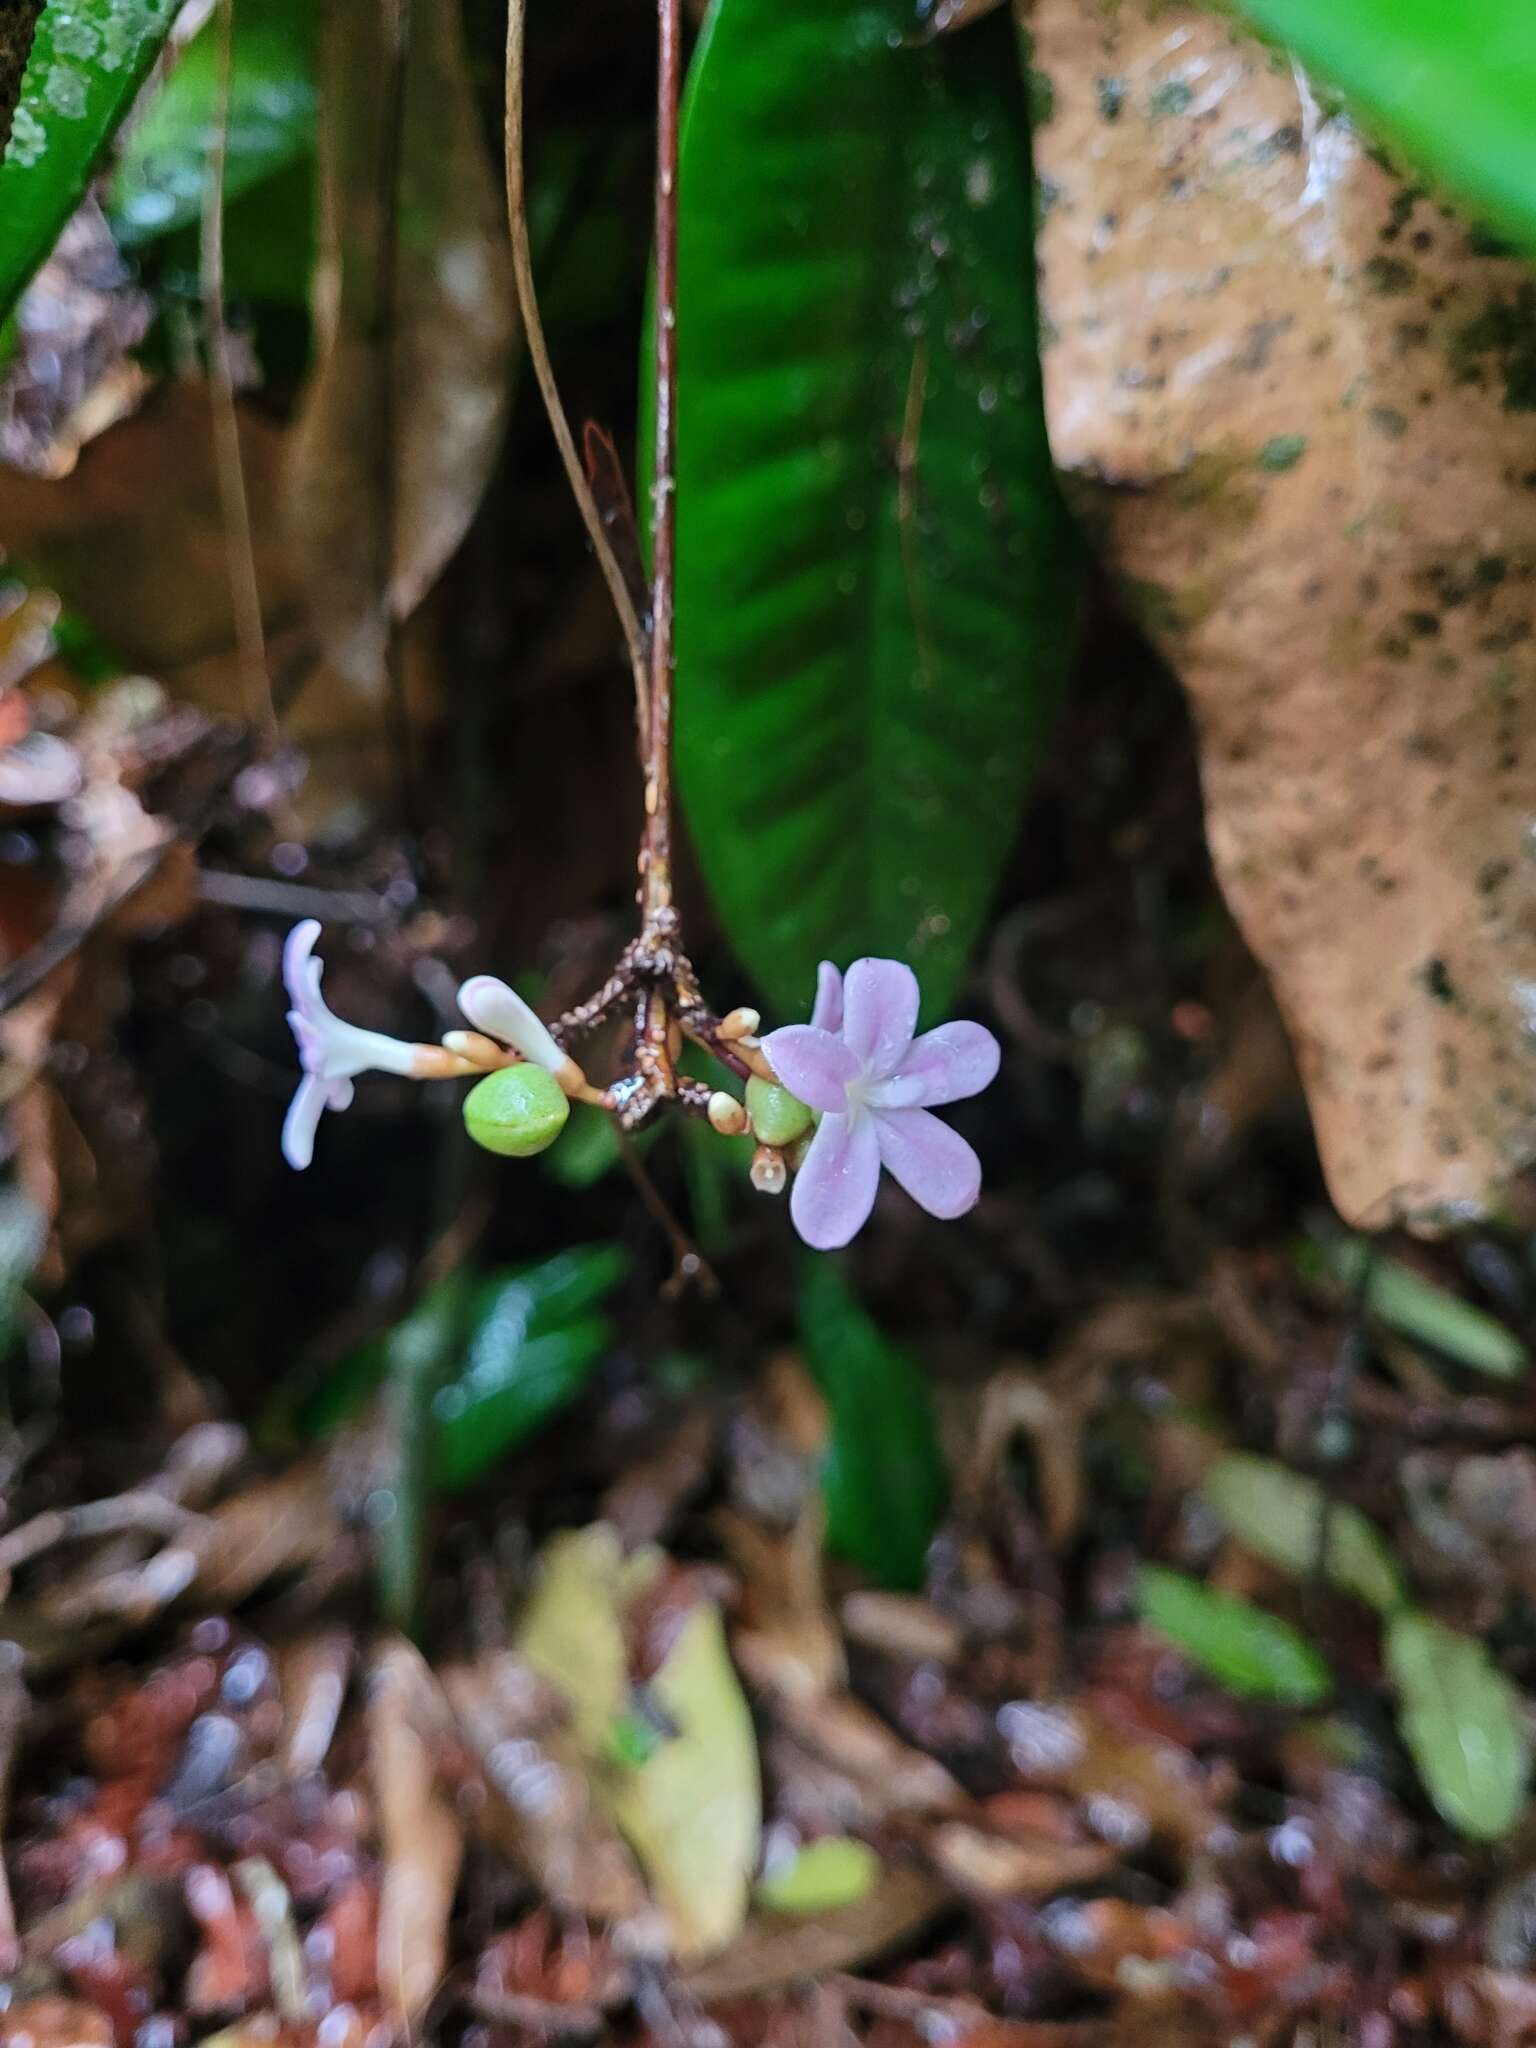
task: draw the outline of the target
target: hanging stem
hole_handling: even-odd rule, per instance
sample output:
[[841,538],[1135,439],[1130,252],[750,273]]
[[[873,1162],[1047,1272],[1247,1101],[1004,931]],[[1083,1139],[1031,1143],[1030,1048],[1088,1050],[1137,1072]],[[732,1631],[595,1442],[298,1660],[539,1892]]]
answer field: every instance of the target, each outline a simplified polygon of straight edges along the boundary
[[524,93],[524,51],[526,0],[509,0],[505,74],[505,176],[514,280],[531,364],[571,488],[620,621],[632,668],[641,733],[649,747],[648,684],[649,649],[646,636],[578,454],[556,382],[537,303],[526,207]]
[[680,0],[658,0],[657,140],[654,197],[655,260],[653,562],[649,705],[645,767],[645,826],[640,853],[641,901],[645,933],[652,936],[671,905],[671,770],[676,487],[675,456],[678,130],[681,68]]

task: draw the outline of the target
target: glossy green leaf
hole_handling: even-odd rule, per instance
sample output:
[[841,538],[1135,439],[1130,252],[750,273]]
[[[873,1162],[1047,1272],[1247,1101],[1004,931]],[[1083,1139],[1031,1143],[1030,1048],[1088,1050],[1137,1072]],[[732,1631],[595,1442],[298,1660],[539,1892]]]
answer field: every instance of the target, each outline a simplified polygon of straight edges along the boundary
[[[314,11],[312,0],[241,0],[235,11],[224,180],[226,205],[311,152],[315,138]],[[183,52],[165,85],[129,137],[110,185],[109,206],[118,240],[129,246],[198,221],[207,171],[216,137],[220,92],[220,23],[216,12]]]
[[1315,1649],[1289,1625],[1246,1600],[1218,1591],[1183,1573],[1159,1566],[1142,1566],[1137,1575],[1139,1606],[1145,1620],[1169,1639],[1193,1662],[1232,1690],[1249,1696],[1299,1706],[1316,1705],[1332,1690],[1328,1665]]
[[1466,1368],[1500,1378],[1518,1377],[1530,1367],[1528,1347],[1492,1316],[1424,1278],[1403,1262],[1380,1255],[1366,1238],[1353,1237],[1305,1245],[1297,1257],[1304,1272],[1326,1274],[1346,1288],[1362,1294],[1364,1306],[1383,1323],[1410,1339],[1430,1346]]
[[1260,29],[1282,41],[1347,97],[1369,125],[1486,218],[1529,250],[1536,251],[1536,10],[1516,0],[1376,0],[1240,0],[1241,9]]
[[947,1489],[929,1386],[913,1356],[889,1340],[862,1308],[833,1260],[823,1257],[803,1261],[800,1284],[800,1322],[806,1360],[830,1408],[831,1434],[823,1480],[829,1548],[863,1566],[883,1586],[906,1591],[921,1586],[928,1546],[944,1509]]
[[1401,1606],[1404,1598],[1399,1570],[1383,1538],[1368,1520],[1349,1504],[1331,1500],[1317,1482],[1273,1461],[1246,1454],[1232,1454],[1218,1460],[1204,1476],[1200,1491],[1241,1544],[1290,1574],[1303,1578],[1320,1571],[1336,1586],[1387,1614]]
[[734,945],[776,1002],[793,1015],[809,1006],[818,959],[872,953],[907,958],[921,971],[930,1012],[947,1005],[1013,835],[1072,634],[1076,556],[1049,467],[1037,366],[1027,117],[1011,24],[1000,14],[938,44],[918,45],[907,0],[715,0],[691,68],[683,127],[679,225],[678,394],[677,762],[692,833]]
[[1399,1691],[1401,1732],[1432,1803],[1449,1823],[1467,1835],[1491,1841],[1510,1831],[1525,1804],[1531,1762],[1516,1694],[1480,1642],[1407,1609],[1391,1619],[1386,1636],[1386,1662]]
[[114,133],[126,114],[176,15],[181,0],[51,0],[40,16],[9,143],[0,172],[0,320],[4,319],[82,198]]

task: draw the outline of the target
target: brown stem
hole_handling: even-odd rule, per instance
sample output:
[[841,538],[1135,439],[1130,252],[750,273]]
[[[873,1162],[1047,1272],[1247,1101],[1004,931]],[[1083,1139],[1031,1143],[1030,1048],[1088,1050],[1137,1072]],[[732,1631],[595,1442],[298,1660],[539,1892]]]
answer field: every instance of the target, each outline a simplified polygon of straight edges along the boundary
[[217,480],[226,545],[230,593],[243,701],[248,722],[274,747],[280,738],[268,663],[226,318],[223,221],[233,65],[233,0],[220,0],[216,104],[201,218],[200,286],[209,357],[210,401]]
[[640,855],[640,896],[645,930],[650,934],[671,904],[671,768],[675,546],[675,451],[678,125],[681,72],[681,0],[658,0],[657,146],[654,194],[655,222],[655,394],[652,616],[649,703],[645,768],[645,824]]

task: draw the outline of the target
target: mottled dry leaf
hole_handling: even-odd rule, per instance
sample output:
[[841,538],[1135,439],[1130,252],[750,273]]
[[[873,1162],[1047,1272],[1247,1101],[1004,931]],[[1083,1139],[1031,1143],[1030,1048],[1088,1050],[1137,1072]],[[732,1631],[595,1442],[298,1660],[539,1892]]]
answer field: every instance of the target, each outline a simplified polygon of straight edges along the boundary
[[54,249],[21,298],[16,311],[16,347],[0,378],[0,460],[48,480],[63,477],[74,468],[82,446],[135,408],[149,388],[149,375],[128,353],[142,341],[153,316],[152,300],[135,285],[97,202],[89,197],[67,224]]
[[642,1926],[650,1904],[638,1870],[615,1827],[594,1796],[564,1705],[535,1675],[529,1664],[509,1652],[445,1670],[441,1679],[467,1746],[484,1774],[487,1796],[481,1819],[485,1833],[533,1879],[543,1897],[561,1910],[604,1921]]
[[1038,0],[1029,19],[1051,95],[1038,131],[1046,398],[1054,454],[1150,629],[1185,681],[1199,724],[1211,846],[1227,898],[1273,982],[1294,1038],[1332,1192],[1343,1213],[1370,1228],[1401,1218],[1427,1233],[1486,1210],[1536,1149],[1536,638],[1536,292],[1528,271],[1379,163],[1341,115],[1322,112],[1299,74],[1211,11],[1166,0]]
[[[500,442],[515,332],[511,281],[500,199],[485,152],[458,6],[414,10],[406,64],[394,265],[386,261],[388,137],[387,44],[374,0],[340,0],[324,12],[321,45],[322,118],[319,123],[320,248],[313,291],[317,363],[293,433],[289,508],[317,629],[334,665],[354,687],[373,691],[382,684],[385,643],[384,585],[397,618],[414,610],[462,538],[479,502]],[[393,419],[393,508],[386,504],[387,453],[381,439]]]

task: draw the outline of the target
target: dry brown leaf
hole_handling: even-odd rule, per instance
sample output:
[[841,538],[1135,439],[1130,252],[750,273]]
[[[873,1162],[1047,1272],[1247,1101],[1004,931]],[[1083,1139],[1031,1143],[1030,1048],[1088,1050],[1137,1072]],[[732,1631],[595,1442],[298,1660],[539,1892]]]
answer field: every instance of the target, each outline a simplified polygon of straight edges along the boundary
[[679,1987],[705,2003],[756,1995],[786,1983],[857,1967],[905,1943],[938,1914],[950,1896],[942,1883],[911,1865],[885,1864],[877,1887],[861,1901],[805,1920],[788,1921],[776,1914],[754,1915],[725,1952],[680,1974]]
[[383,1865],[379,1904],[377,1955],[378,1982],[390,2015],[406,2038],[413,2038],[415,2027],[443,1977],[447,1965],[449,1925],[463,1851],[462,1831],[455,1813],[439,1789],[435,1763],[422,1732],[412,1695],[437,1688],[416,1650],[401,1640],[382,1647],[371,1670],[367,1716],[370,1770]]
[[1347,1218],[1373,1228],[1399,1218],[1428,1233],[1488,1210],[1536,1148],[1536,933],[1531,880],[1536,788],[1536,421],[1527,270],[1381,165],[1342,116],[1321,109],[1301,76],[1212,10],[1167,0],[1037,0],[1029,20],[1054,103],[1035,140],[1046,203],[1039,246],[1048,420],[1056,460],[1154,636],[1186,681],[1199,725],[1211,847],[1227,898],[1274,985],[1295,1042],[1332,1194]]
[[[0,533],[126,661],[161,681],[174,702],[237,718],[246,712],[230,598],[230,569],[205,387],[180,380],[157,390],[141,410],[85,447],[71,476],[54,482],[0,470]],[[351,799],[392,789],[395,769],[376,703],[361,701],[333,670],[320,668],[282,510],[283,435],[265,415],[244,404],[239,410],[240,442],[270,667],[275,678],[306,677],[303,693],[284,719],[285,736],[306,751],[312,767],[304,804],[318,816],[330,787]],[[408,710],[421,723],[432,710],[433,680],[421,649],[408,631],[403,651]]]
[[1047,1899],[1060,1890],[1105,1878],[1119,1859],[1120,1851],[1113,1844],[1064,1842],[1040,1830],[1033,1838],[1002,1836],[955,1820],[936,1827],[923,1843],[938,1870],[958,1890],[974,1896]]
[[[337,0],[323,15],[320,50],[322,114],[319,124],[320,246],[313,291],[317,366],[305,395],[290,449],[290,513],[317,631],[335,667],[352,687],[374,693],[384,682],[386,588],[396,618],[413,611],[464,536],[499,449],[515,335],[511,279],[500,199],[485,153],[459,7],[433,6],[415,13],[406,63],[394,264],[385,263],[388,57],[373,0]],[[381,488],[389,473],[381,438],[394,418],[393,493]],[[388,360],[379,338],[393,332]]]

